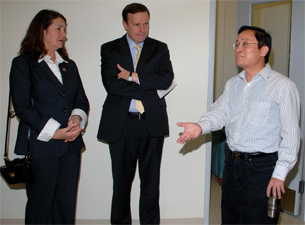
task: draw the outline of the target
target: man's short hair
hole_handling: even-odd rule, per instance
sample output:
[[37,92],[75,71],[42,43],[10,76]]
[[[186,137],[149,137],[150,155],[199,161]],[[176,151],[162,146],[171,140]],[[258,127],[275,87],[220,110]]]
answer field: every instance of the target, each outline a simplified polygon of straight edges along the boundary
[[242,32],[246,30],[252,30],[255,32],[255,36],[258,42],[258,46],[259,50],[262,46],[268,46],[269,48],[269,50],[265,57],[265,63],[268,63],[272,45],[272,39],[270,34],[268,33],[263,29],[258,27],[252,26],[242,26],[238,31],[238,35]]
[[128,5],[123,9],[122,14],[123,21],[125,21],[127,25],[128,23],[128,13],[134,14],[140,12],[147,12],[149,17],[150,15],[148,8],[144,5],[139,3],[132,3]]

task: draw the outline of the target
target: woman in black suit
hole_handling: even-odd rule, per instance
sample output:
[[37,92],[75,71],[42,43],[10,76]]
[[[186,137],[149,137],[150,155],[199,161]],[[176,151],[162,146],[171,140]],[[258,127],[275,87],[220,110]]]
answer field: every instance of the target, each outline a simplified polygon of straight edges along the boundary
[[15,153],[19,155],[25,155],[28,147],[30,152],[31,164],[35,179],[35,184],[26,184],[26,191],[28,199],[26,208],[25,224],[74,224],[78,181],[81,155],[81,151],[85,146],[80,132],[86,124],[89,105],[75,62],[69,59],[65,46],[66,36],[66,20],[64,16],[57,12],[49,10],[41,10],[33,19],[21,44],[19,55],[13,59],[10,76],[10,87],[14,109],[20,120],[19,125]]

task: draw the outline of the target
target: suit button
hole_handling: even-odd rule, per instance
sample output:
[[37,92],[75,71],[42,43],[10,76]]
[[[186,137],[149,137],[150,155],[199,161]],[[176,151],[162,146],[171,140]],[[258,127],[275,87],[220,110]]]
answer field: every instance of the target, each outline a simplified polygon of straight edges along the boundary
[[65,108],[63,110],[64,113],[67,113],[68,110]]
[[64,93],[63,91],[61,94],[62,97],[65,97],[66,95],[65,91]]

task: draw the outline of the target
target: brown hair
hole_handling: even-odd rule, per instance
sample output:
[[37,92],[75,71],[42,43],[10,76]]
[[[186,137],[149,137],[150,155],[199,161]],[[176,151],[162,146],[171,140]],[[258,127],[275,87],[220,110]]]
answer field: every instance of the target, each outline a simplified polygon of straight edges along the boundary
[[149,17],[150,17],[150,14],[148,9],[145,5],[138,3],[132,3],[128,5],[123,9],[122,14],[123,21],[125,21],[127,25],[128,23],[128,13],[134,14],[140,12],[147,12]]
[[[43,36],[44,38],[44,30],[45,30],[52,24],[53,20],[59,17],[63,19],[66,24],[66,18],[61,14],[57,12],[52,10],[48,10],[44,9],[37,13],[36,15],[31,22],[27,31],[26,35],[21,43],[21,47],[19,53],[21,55],[25,55],[29,57],[31,57],[36,60],[43,57],[47,54],[47,50],[45,48],[44,41]],[[61,56],[63,59],[67,60],[68,58],[68,54],[64,44],[62,48],[57,50],[57,51]]]

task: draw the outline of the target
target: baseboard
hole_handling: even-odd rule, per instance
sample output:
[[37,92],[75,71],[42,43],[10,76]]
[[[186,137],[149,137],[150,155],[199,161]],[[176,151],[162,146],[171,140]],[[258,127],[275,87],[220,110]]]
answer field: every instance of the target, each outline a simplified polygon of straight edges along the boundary
[[202,225],[203,223],[203,218],[178,218],[176,219],[161,219],[161,224],[164,225],[162,224],[171,225]]
[[[203,218],[179,218],[175,219],[161,219],[161,225],[202,225],[203,223]],[[109,220],[81,220],[79,218],[76,222],[77,225],[86,225],[97,224],[110,225],[110,224]],[[140,223],[138,219],[134,219],[132,223],[134,225],[139,225]]]
[[19,225],[24,224],[24,219],[0,219],[0,224],[3,225]]
[[[185,218],[181,219],[177,218],[178,219],[161,219],[161,225],[198,225],[203,224],[203,218]],[[77,219],[76,221],[76,225],[92,225],[97,224],[106,225],[110,225],[109,219]],[[20,225],[24,224],[24,219],[0,219],[0,224],[3,225]],[[140,224],[139,221],[140,220],[133,220],[133,224],[136,225]]]

